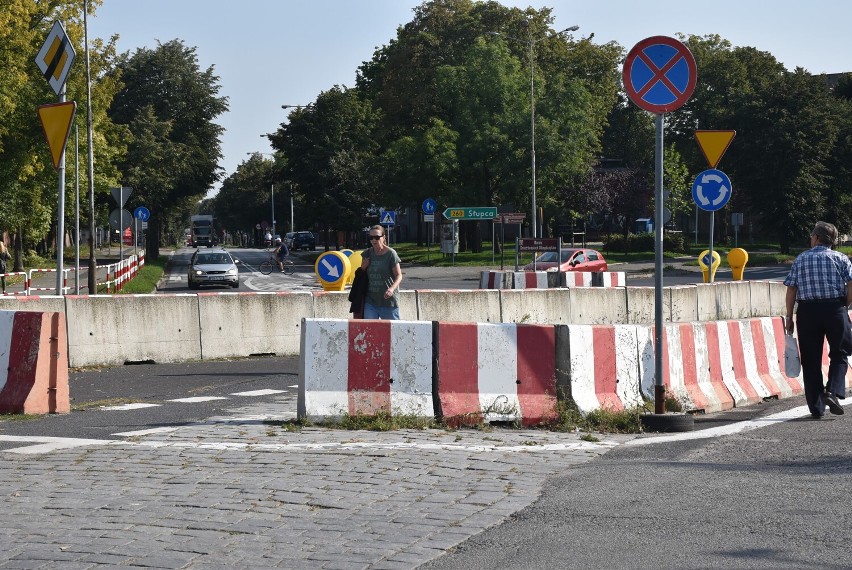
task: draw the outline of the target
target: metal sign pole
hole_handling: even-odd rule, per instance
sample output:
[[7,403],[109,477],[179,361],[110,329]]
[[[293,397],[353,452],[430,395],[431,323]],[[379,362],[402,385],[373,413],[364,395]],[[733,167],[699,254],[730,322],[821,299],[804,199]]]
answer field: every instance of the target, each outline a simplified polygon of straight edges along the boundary
[[713,283],[714,281],[714,273],[712,269],[713,259],[713,246],[715,211],[711,211],[710,222],[709,245],[709,263],[707,264],[709,269],[709,273],[708,282]]
[[[63,285],[64,269],[64,226],[65,222],[64,218],[65,200],[65,147],[63,147],[58,174],[58,211],[57,246],[57,265],[56,294],[60,296],[64,295]],[[63,84],[59,97],[59,103],[66,103],[66,86]]]
[[665,387],[663,383],[663,244],[663,230],[662,226],[663,210],[662,198],[663,182],[663,162],[664,114],[660,113],[656,115],[655,158],[655,315],[655,414],[665,414]]

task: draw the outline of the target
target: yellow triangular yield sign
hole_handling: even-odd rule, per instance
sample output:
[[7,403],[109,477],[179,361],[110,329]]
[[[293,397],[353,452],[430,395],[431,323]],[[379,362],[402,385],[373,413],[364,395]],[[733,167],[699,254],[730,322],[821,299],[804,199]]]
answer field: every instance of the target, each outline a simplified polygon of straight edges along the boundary
[[51,152],[54,168],[58,170],[68,137],[76,110],[76,103],[75,101],[38,106],[38,113]]
[[710,167],[715,169],[717,165],[726,151],[736,134],[736,131],[730,130],[696,130],[695,137]]

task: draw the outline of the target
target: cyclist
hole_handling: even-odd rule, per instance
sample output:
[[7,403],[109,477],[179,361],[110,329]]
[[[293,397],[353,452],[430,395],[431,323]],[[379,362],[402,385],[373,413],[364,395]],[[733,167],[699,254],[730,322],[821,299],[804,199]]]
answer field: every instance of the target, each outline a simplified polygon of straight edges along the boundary
[[281,272],[284,272],[284,261],[289,254],[289,251],[285,243],[278,237],[275,241],[276,247],[275,252],[278,265]]

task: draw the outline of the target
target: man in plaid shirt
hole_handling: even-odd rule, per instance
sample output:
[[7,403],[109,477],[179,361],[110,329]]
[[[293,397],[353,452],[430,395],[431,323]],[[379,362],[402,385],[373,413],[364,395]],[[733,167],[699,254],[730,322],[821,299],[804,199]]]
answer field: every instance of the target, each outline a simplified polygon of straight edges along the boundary
[[[837,242],[838,232],[834,225],[821,221],[816,223],[811,235],[811,248],[797,257],[784,283],[787,287],[785,328],[788,334],[792,334],[794,304],[798,303],[796,318],[799,334],[799,345],[805,396],[812,418],[822,418],[826,405],[833,414],[839,415],[845,413],[837,398],[845,399],[848,362],[847,358],[852,352],[852,327],[847,309],[852,302],[852,264],[848,256],[831,249]],[[821,365],[822,361],[823,343],[827,339],[829,347],[828,385],[824,385]]]

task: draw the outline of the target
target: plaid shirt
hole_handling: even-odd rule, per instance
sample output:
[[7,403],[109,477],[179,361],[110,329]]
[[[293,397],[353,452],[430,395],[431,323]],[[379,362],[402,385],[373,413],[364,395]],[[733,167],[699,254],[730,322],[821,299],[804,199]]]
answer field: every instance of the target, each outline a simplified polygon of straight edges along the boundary
[[817,245],[799,255],[794,261],[788,276],[784,281],[784,285],[797,287],[796,301],[839,299],[846,299],[846,284],[852,280],[852,263],[846,255],[828,248],[822,245]]

